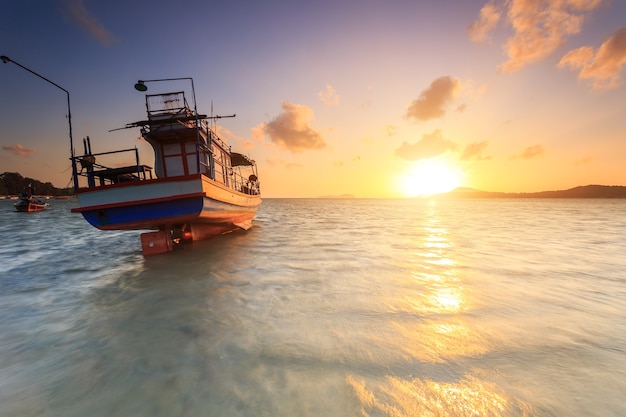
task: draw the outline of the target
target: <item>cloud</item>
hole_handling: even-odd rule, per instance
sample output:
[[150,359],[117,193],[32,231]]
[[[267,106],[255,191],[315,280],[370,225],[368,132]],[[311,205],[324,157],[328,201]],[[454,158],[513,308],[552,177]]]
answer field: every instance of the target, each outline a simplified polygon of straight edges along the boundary
[[309,122],[313,117],[313,111],[308,107],[304,105],[300,105],[287,102],[282,103],[283,112],[271,121],[261,126],[263,133],[269,136],[270,140],[279,146],[288,150],[294,153],[310,150],[324,148],[326,144],[323,139],[322,134],[315,130],[310,126]]
[[98,22],[96,18],[92,17],[83,3],[83,0],[66,0],[65,2],[66,8],[72,19],[79,25],[85,29],[104,46],[110,46],[114,40],[114,36],[104,28],[104,26]]
[[318,93],[317,95],[323,103],[327,106],[338,105],[339,103],[340,97],[331,85],[327,84],[326,86],[326,90]]
[[266,162],[268,166],[275,167],[282,167],[288,169],[294,169],[301,168],[303,165],[299,163],[294,163],[285,161],[282,159],[271,159],[269,158],[264,161]]
[[488,32],[495,28],[501,16],[501,14],[495,6],[491,3],[486,3],[481,9],[479,18],[468,27],[468,33],[472,41],[477,43],[484,42],[488,36]]
[[488,141],[484,141],[480,142],[475,142],[467,145],[462,154],[460,158],[462,160],[490,160],[492,156],[485,155],[483,154],[486,148],[488,147],[489,143]]
[[443,153],[449,150],[454,150],[456,145],[442,136],[441,130],[437,129],[431,133],[423,135],[422,139],[413,144],[405,142],[395,151],[396,156],[409,161],[415,161],[422,159],[434,157]]
[[435,118],[442,117],[445,113],[445,108],[454,98],[461,86],[461,82],[456,78],[449,76],[444,76],[434,80],[426,90],[422,91],[418,99],[412,101],[407,110],[406,117],[424,121]]
[[[253,138],[249,139],[239,136],[229,129],[222,125],[216,124],[214,126],[214,130],[218,137],[223,139],[229,143],[238,143],[237,147],[238,149],[249,150],[255,148],[255,143],[256,141],[254,135],[254,127],[252,130]],[[262,137],[261,140],[262,143]]]
[[532,159],[540,157],[545,153],[544,149],[542,145],[535,145],[526,148],[519,154],[512,157],[511,159],[523,159],[525,160]]
[[394,125],[389,124],[384,127],[383,131],[385,135],[391,137],[395,135],[398,129],[398,127]]
[[14,144],[10,146],[4,146],[1,148],[5,151],[10,152],[17,156],[26,157],[28,157],[33,154],[37,153],[37,150],[32,148],[25,147],[19,144]]
[[[582,26],[584,14],[593,10],[599,6],[602,0],[507,0],[501,4],[506,12],[506,21],[512,28],[514,32],[503,47],[509,59],[499,66],[498,70],[502,72],[513,72],[521,69],[529,63],[540,61],[548,56],[558,48],[571,36],[580,33]],[[491,0],[481,10],[478,20],[470,26],[469,34],[472,40],[483,40],[487,38],[488,32],[494,28],[497,22],[496,17],[499,13]]]
[[623,27],[608,38],[596,51],[592,48],[587,46],[576,49],[569,52],[559,62],[558,67],[562,68],[567,66],[574,70],[579,70],[578,79],[588,79],[592,81],[593,88],[597,89],[610,88],[616,87],[620,85],[620,73],[622,69],[626,64],[626,27]]

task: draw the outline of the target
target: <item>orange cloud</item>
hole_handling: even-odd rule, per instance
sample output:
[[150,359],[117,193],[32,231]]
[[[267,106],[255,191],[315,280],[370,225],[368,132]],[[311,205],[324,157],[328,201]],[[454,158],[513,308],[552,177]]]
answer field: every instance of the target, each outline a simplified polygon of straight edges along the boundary
[[454,150],[456,145],[442,136],[441,130],[437,129],[431,133],[423,135],[422,139],[413,144],[403,142],[401,146],[394,152],[397,156],[403,159],[411,161],[434,157],[443,153],[449,150]]
[[72,19],[85,29],[104,46],[110,46],[114,39],[114,36],[105,29],[103,25],[98,22],[95,18],[91,16],[89,12],[84,5],[82,0],[66,0],[65,2],[67,11],[68,11]]
[[326,90],[318,93],[317,95],[323,103],[327,106],[338,105],[340,97],[331,85],[327,84],[326,86]]
[[434,80],[426,90],[422,91],[419,98],[411,102],[407,110],[406,117],[424,121],[435,118],[442,117],[445,113],[445,109],[446,105],[453,101],[455,96],[461,87],[461,83],[457,78],[449,76],[444,76]]
[[297,163],[293,163],[287,162],[282,159],[271,159],[269,158],[264,161],[266,162],[268,166],[275,167],[282,167],[288,169],[294,169],[301,168],[302,164]]
[[544,149],[542,145],[535,145],[526,148],[519,154],[512,157],[511,159],[526,159],[524,160],[532,159],[540,157],[545,153]]
[[386,125],[383,130],[385,135],[391,137],[395,135],[398,129],[397,126],[396,126],[389,124],[390,125]]
[[[509,59],[497,69],[503,72],[513,72],[521,69],[529,63],[539,61],[547,57],[563,44],[567,38],[580,32],[582,27],[584,13],[589,12],[599,6],[602,0],[509,0],[504,2],[502,7],[506,9],[506,21],[513,28],[514,32],[503,47]],[[496,16],[500,17],[496,7],[490,1],[481,10],[478,20],[470,26],[470,36],[472,40],[481,41],[487,38],[488,32],[494,28],[497,22]]]
[[15,145],[8,146],[4,146],[1,148],[5,151],[10,152],[17,156],[25,157],[29,157],[31,155],[38,152],[36,151],[38,150],[31,148],[25,147],[19,144],[13,144]]
[[326,144],[323,139],[322,134],[315,130],[310,126],[309,122],[313,117],[313,111],[308,107],[304,105],[300,105],[287,102],[282,103],[283,112],[271,121],[262,125],[263,133],[269,136],[270,140],[279,146],[288,150],[294,153],[310,150],[324,148]]
[[478,20],[471,24],[468,28],[468,32],[471,40],[477,43],[484,42],[488,36],[488,32],[495,28],[500,19],[501,15],[497,8],[492,3],[488,3],[481,8]]
[[480,142],[475,142],[467,145],[460,158],[462,160],[490,160],[492,156],[488,156],[483,154],[485,150],[489,145],[488,141],[484,141]]
[[599,47],[597,51],[590,47],[582,47],[568,52],[559,62],[558,67],[562,68],[567,66],[574,70],[579,70],[578,79],[588,79],[592,81],[593,88],[597,89],[608,88],[613,88],[620,85],[620,73],[622,69],[626,64],[626,27],[623,27],[613,34]]

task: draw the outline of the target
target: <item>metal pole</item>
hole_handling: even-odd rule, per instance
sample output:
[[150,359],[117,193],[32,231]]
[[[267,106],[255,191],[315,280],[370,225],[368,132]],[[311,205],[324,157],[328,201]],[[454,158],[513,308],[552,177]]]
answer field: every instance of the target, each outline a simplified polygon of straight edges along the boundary
[[78,190],[78,179],[74,154],[72,131],[71,119],[70,98],[69,92],[64,88],[43,76],[35,72],[13,60],[6,56],[2,55],[0,58],[3,63],[11,62],[34,75],[44,80],[65,92],[67,96],[68,116],[70,147],[72,166],[74,190]]

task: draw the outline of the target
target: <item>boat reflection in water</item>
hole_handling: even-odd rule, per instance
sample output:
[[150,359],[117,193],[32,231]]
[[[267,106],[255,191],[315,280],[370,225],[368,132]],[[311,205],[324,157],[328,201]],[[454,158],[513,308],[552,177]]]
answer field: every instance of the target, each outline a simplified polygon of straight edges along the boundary
[[[441,225],[436,201],[431,201],[422,225],[416,226],[422,228],[422,232],[411,235],[425,235],[424,241],[407,243],[411,245],[416,258],[414,270],[404,285],[418,287],[420,291],[406,291],[410,296],[400,296],[389,301],[389,313],[396,317],[388,328],[377,333],[372,344],[385,347],[385,351],[396,351],[396,361],[400,358],[405,363],[395,364],[385,378],[366,379],[349,374],[346,379],[363,405],[363,415],[424,416],[482,416],[525,415],[531,411],[531,407],[517,399],[508,399],[504,391],[492,382],[493,378],[482,380],[480,369],[464,374],[459,374],[451,363],[465,363],[464,369],[473,368],[470,362],[480,363],[479,358],[490,353],[492,346],[491,338],[471,316],[477,307],[466,293],[458,262],[450,257],[454,251],[449,250],[454,243],[448,240],[448,231]],[[424,378],[414,377],[412,373],[432,375],[437,377]]]

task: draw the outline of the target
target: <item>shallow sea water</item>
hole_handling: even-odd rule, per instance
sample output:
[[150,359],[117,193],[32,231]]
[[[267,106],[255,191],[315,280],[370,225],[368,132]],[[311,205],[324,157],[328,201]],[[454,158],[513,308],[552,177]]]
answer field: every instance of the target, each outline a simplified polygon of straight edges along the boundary
[[68,212],[75,202],[51,200],[51,209],[40,213],[16,213],[10,201],[0,201],[0,417],[57,416],[513,416],[626,416],[626,204],[625,200],[467,200],[265,199],[252,229],[194,243],[170,254],[143,258],[138,232],[102,232],[88,225],[80,215]]

